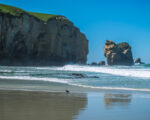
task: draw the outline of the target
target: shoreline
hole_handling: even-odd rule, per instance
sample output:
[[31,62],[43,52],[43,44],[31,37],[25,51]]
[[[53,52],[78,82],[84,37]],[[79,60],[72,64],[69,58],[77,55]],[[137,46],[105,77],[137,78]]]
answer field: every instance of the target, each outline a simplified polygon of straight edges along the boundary
[[69,90],[69,95],[70,94],[102,94],[107,93],[122,94],[149,94],[150,96],[150,92],[148,91],[136,90],[132,90],[116,89],[113,88],[111,89],[96,88],[98,89],[94,88],[82,88],[78,86],[74,86],[68,85],[67,87],[65,86],[61,87],[63,86],[59,87],[61,86],[50,86],[50,88],[48,89],[42,89],[44,90],[38,89],[13,89],[15,88],[11,89],[0,88],[0,93],[3,92],[12,92],[16,93],[21,92],[19,93],[23,92],[36,93],[47,93],[45,94],[52,93],[56,93],[68,94],[68,93],[66,93],[66,90]]
[[[120,120],[120,118],[123,120],[132,120],[134,119],[139,120],[143,119],[145,120],[149,120],[150,118],[148,111],[150,110],[149,106],[150,104],[150,94],[146,94],[142,93],[138,94],[134,93],[122,92],[104,91],[98,92],[94,92],[82,93],[72,92],[68,94],[64,92],[56,92],[48,91],[50,92],[42,91],[30,91],[8,90],[0,90],[0,107],[1,105],[0,114],[0,118],[3,120],[28,120],[45,120],[49,119],[56,120],[92,120],[90,119],[99,120],[99,119],[108,120]],[[140,112],[142,111],[146,111],[144,113]],[[134,113],[136,110],[136,114]]]
[[[107,92],[111,92],[118,93],[116,92],[127,93],[150,93],[150,89],[145,89],[127,88],[120,88],[114,87],[116,88],[110,87],[94,87],[82,85],[78,85],[63,83],[55,82],[51,81],[46,81],[32,80],[32,81],[16,79],[0,79],[0,92],[1,90],[8,91],[18,91],[39,92],[60,92],[62,93],[66,91],[64,90],[68,90],[72,93],[92,93]],[[9,82],[9,86],[8,84]],[[31,84],[33,85],[30,85]]]

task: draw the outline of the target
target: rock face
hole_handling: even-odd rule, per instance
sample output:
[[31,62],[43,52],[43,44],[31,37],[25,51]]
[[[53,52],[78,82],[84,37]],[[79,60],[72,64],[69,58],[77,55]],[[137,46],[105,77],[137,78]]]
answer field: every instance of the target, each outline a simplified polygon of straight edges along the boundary
[[125,42],[117,44],[116,45],[113,41],[107,40],[106,41],[104,49],[104,54],[107,60],[108,65],[133,65],[134,63],[133,59],[132,54],[131,48],[129,44]]
[[47,21],[43,21],[27,13],[22,13],[16,16],[12,15],[8,13],[4,13],[0,11],[0,64],[5,64],[9,65],[17,64],[24,65],[29,64],[34,65],[45,65],[61,63],[64,64],[69,62],[76,63],[86,63],[88,51],[88,41],[83,33],[81,33],[79,29],[73,25],[73,23],[66,18],[62,16],[57,16]]

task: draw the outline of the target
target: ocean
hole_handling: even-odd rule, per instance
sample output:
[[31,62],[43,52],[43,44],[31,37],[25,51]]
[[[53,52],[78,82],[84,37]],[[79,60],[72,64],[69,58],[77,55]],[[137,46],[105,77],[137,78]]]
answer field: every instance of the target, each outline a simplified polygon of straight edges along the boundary
[[89,90],[113,90],[138,91],[149,92],[150,90],[150,65],[146,65],[124,66],[99,66],[79,65],[64,65],[66,66],[59,67],[55,66],[47,67],[31,67],[9,66],[0,66],[0,89],[9,90],[29,90],[45,91],[60,90],[60,91],[73,88],[75,90],[81,89],[84,90],[84,89]]

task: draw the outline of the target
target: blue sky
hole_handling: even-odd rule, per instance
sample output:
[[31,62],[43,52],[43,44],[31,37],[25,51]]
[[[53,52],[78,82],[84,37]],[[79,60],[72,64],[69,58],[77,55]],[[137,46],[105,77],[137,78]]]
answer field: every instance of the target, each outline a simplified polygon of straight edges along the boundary
[[144,62],[150,63],[150,0],[0,0],[0,3],[16,6],[28,11],[39,12],[53,14],[64,15],[74,23],[87,37],[89,41],[89,49],[88,62],[105,60],[103,48],[104,48],[105,40],[107,39],[112,40],[118,43],[121,42],[128,42],[132,47],[133,54],[134,58],[141,57]]

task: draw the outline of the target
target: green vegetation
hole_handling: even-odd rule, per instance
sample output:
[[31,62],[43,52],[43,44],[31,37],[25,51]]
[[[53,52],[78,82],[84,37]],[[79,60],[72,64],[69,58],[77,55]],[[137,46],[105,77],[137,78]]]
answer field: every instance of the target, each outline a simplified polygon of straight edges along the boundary
[[28,13],[44,21],[48,21],[49,19],[57,17],[58,15],[45,14],[41,13],[29,12]]
[[28,12],[16,7],[11,6],[2,4],[0,4],[0,12],[13,15],[14,16],[19,16],[23,13],[26,13],[31,15],[41,20],[46,21],[52,18],[55,18],[56,16],[60,16],[58,15],[44,14],[42,13]]
[[8,13],[14,16],[18,16],[22,13],[25,13],[25,11],[19,8],[7,5],[0,4],[0,12],[6,13],[7,14]]

